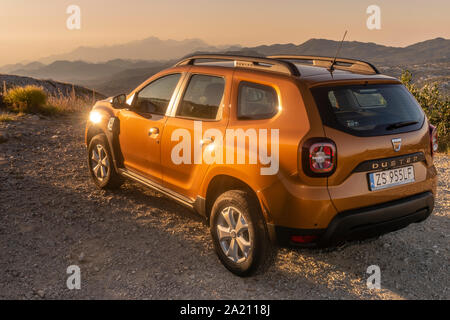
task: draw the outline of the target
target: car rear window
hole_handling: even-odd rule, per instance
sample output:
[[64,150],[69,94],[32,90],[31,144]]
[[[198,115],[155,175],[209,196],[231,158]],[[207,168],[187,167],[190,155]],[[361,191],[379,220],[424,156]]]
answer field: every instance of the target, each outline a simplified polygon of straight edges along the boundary
[[274,116],[278,109],[278,97],[274,88],[269,86],[243,81],[239,84],[238,113],[238,118],[242,120],[258,119],[256,120],[264,119],[268,119]]
[[403,85],[399,84],[383,84],[354,85],[320,87],[314,88],[311,91],[318,107],[324,124],[333,128],[356,135],[363,136],[371,136],[393,134],[417,130],[422,127],[424,119],[424,114],[421,108],[415,99]]

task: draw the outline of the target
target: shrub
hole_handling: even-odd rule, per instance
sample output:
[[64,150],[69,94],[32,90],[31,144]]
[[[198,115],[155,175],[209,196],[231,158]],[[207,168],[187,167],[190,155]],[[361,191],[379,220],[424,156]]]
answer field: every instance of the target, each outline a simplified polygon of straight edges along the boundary
[[10,122],[14,121],[14,119],[11,115],[7,114],[0,113],[0,122]]
[[93,103],[88,96],[84,96],[80,97],[73,94],[69,96],[65,96],[60,91],[58,95],[47,95],[45,91],[40,87],[30,85],[23,87],[16,87],[8,90],[4,98],[5,105],[10,111],[26,113],[37,113],[45,115],[51,115],[78,112],[88,112],[90,108],[88,107]]
[[8,90],[4,98],[5,102],[10,110],[15,112],[32,113],[40,113],[47,114],[52,113],[52,110],[47,108],[47,96],[45,92],[42,88],[34,86],[29,85],[24,87],[16,87]]
[[0,94],[0,109],[2,109],[6,107],[4,102],[4,98],[2,94]]
[[437,129],[439,145],[439,151],[449,152],[450,148],[450,99],[448,95],[442,95],[439,89],[439,84],[435,82],[430,84],[426,84],[420,88],[412,83],[412,75],[410,71],[406,70],[402,72],[401,81],[414,96],[423,109],[429,120]]

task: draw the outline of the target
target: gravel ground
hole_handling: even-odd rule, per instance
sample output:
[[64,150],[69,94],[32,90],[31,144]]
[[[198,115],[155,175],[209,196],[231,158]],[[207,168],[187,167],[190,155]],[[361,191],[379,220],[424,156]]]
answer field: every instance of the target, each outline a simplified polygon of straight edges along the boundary
[[[131,181],[115,192],[98,190],[89,179],[83,141],[84,121],[78,117],[54,120],[25,117],[19,121],[0,124],[0,299],[277,299],[449,299],[450,179],[450,157],[441,154],[435,158],[440,177],[438,198],[434,214],[426,221],[374,240],[350,244],[332,251],[281,249],[275,266],[265,274],[253,278],[241,279],[228,272],[220,263],[214,253],[207,228],[200,218],[168,199]],[[71,265],[78,265],[81,269],[81,290],[67,290],[67,267]],[[368,290],[366,283],[368,276],[366,270],[371,264],[381,267],[381,290]]]

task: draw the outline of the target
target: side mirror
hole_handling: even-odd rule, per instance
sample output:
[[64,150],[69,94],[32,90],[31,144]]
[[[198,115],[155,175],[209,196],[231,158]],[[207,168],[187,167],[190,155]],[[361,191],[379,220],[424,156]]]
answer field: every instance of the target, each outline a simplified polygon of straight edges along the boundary
[[126,99],[127,99],[125,94],[120,94],[114,97],[113,96],[112,102],[112,106],[117,109],[121,109],[129,107],[130,106],[126,103]]

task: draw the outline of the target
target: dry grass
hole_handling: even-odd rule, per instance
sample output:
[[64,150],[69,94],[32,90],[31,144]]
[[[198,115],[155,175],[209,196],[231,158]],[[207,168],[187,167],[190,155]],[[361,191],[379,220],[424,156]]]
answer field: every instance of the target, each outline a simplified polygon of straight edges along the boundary
[[6,123],[15,121],[19,119],[25,115],[25,114],[21,112],[17,113],[5,112],[0,112],[0,123]]
[[[30,113],[46,115],[53,115],[73,113],[87,113],[95,102],[93,97],[76,95],[74,88],[71,94],[64,94],[61,92],[55,95],[48,95],[43,88],[34,86],[26,86],[24,87],[15,87],[8,90],[5,96],[5,103],[9,111],[16,112]],[[4,116],[3,122],[14,120],[10,117]]]
[[68,97],[60,95],[62,96],[48,96],[48,104],[56,109],[58,113],[62,114],[67,113],[74,113],[78,112],[85,113],[89,111],[91,107],[95,102],[88,98],[79,97],[75,96]]
[[76,95],[74,87],[70,95],[66,95],[59,91],[58,95],[52,95],[48,96],[48,104],[54,107],[60,113],[88,113],[91,107],[95,102],[95,95],[91,96],[82,96]]
[[3,113],[1,114],[0,115],[0,122],[11,122],[15,120],[15,118],[9,114]]

